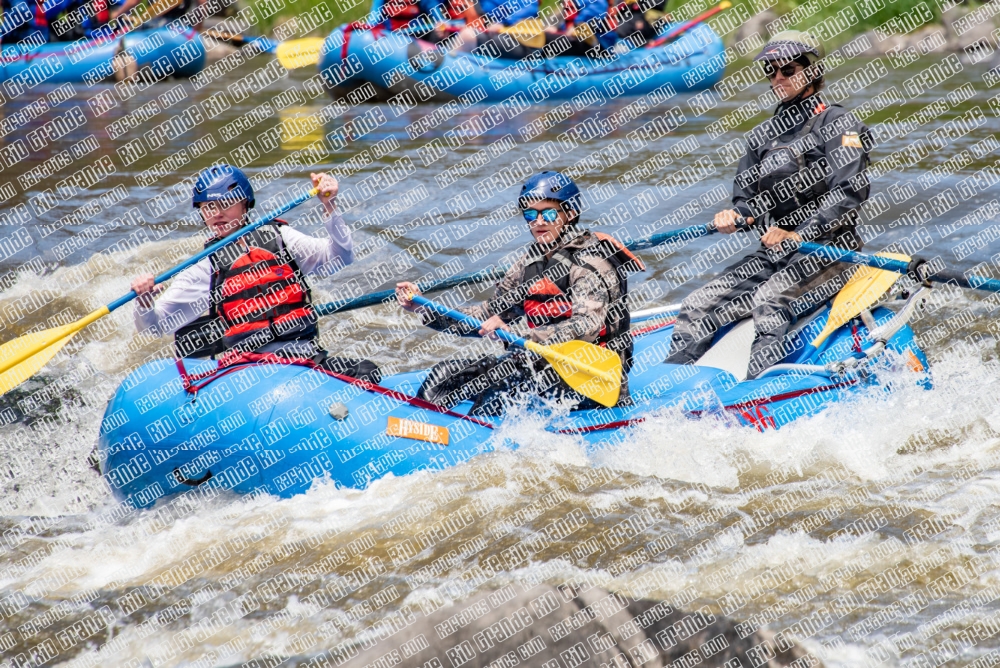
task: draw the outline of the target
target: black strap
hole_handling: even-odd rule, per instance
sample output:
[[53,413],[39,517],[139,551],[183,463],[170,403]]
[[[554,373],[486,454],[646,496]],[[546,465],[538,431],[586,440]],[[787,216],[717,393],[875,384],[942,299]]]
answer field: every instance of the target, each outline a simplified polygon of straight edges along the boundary
[[[832,107],[828,105],[824,110],[808,119],[796,134],[793,140],[793,143],[805,137],[811,133],[813,128],[822,116],[824,116]],[[805,151],[801,151],[795,156],[800,172],[806,169],[805,157]]]

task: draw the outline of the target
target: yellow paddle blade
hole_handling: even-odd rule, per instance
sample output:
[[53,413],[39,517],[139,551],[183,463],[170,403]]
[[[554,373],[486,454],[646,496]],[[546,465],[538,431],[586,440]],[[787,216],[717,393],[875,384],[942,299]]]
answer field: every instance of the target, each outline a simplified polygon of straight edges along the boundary
[[544,24],[540,19],[534,18],[529,18],[521,21],[509,27],[501,27],[500,32],[506,33],[512,36],[521,44],[528,47],[540,49],[545,47],[545,41]]
[[546,360],[566,383],[577,392],[607,407],[616,405],[620,395],[622,366],[620,358],[616,352],[583,341],[574,340],[546,347],[531,341],[526,342],[526,348],[538,354]]
[[36,374],[74,337],[75,331],[43,348],[38,352],[4,372],[0,374],[0,394],[5,394]]
[[[847,283],[840,291],[834,300],[829,318],[825,327],[810,345],[817,347],[834,331],[876,303],[897,281],[900,275],[894,272],[866,266],[858,266],[856,270]],[[911,258],[903,254],[878,253],[877,256],[909,262]]]
[[0,394],[6,393],[43,368],[75,334],[89,324],[109,313],[107,306],[102,306],[79,321],[42,331],[21,336],[0,346]]
[[276,48],[275,53],[280,64],[287,69],[295,69],[318,64],[322,46],[325,40],[317,37],[292,40],[279,43]]

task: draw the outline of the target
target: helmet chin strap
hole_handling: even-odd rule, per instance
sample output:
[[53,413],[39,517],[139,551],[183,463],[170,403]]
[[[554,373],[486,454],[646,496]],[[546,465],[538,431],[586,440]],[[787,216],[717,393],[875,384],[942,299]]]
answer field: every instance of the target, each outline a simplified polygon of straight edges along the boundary
[[790,100],[786,101],[782,101],[778,104],[780,108],[787,108],[795,105],[799,103],[805,98],[816,94],[814,81],[810,81],[799,93]]

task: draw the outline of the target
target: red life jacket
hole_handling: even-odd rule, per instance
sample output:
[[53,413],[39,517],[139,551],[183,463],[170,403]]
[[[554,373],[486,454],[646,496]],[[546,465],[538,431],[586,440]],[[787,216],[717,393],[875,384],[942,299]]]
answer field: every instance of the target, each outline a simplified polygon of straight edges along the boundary
[[475,20],[476,14],[475,8],[477,3],[467,0],[452,0],[446,3],[446,7],[449,18],[455,21],[464,20],[468,21]]
[[[629,334],[630,318],[627,303],[627,274],[646,269],[642,261],[617,240],[607,234],[590,232],[599,242],[580,248],[563,248],[556,251],[547,259],[542,257],[526,265],[521,286],[526,296],[523,302],[523,310],[529,328],[543,327],[567,320],[573,315],[569,281],[571,267],[578,266],[595,273],[603,281],[607,280],[588,263],[581,259],[585,256],[598,257],[607,261],[615,271],[619,300],[609,306],[607,315],[597,339],[597,344],[619,352],[626,373],[632,366],[632,340]],[[610,295],[614,293],[613,286],[605,284]]]
[[94,21],[99,25],[105,25],[110,19],[110,12],[108,6],[108,0],[94,0],[93,4],[94,16]]
[[294,258],[284,245],[280,232],[283,221],[277,220],[262,227],[211,255],[211,316],[220,318],[224,326],[223,347],[227,351],[239,346],[252,351],[274,341],[295,341],[314,340],[318,334],[316,315],[311,305],[311,293]]
[[405,28],[409,22],[421,15],[421,10],[419,6],[418,0],[387,0],[383,7],[383,12],[388,20],[388,30],[396,30]]
[[577,15],[579,14],[579,7],[578,3],[582,0],[564,0],[563,5],[563,13],[566,31],[575,25]]
[[44,0],[36,0],[34,8],[33,24],[37,29],[47,30],[48,26],[48,23],[44,7]]

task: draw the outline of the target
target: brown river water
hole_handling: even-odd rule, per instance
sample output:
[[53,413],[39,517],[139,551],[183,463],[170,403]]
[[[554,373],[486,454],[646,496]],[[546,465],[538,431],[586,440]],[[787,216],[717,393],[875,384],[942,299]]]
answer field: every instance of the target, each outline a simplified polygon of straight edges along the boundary
[[[321,483],[296,498],[209,496],[163,503],[152,511],[124,512],[86,462],[107,401],[129,370],[149,357],[171,355],[168,340],[139,340],[127,305],[75,339],[40,375],[0,401],[0,666],[231,666],[259,657],[311,656],[333,647],[372,642],[381,627],[464,598],[472,591],[520,584],[577,582],[729,616],[752,627],[797,628],[805,646],[829,666],[970,665],[1000,645],[998,637],[968,643],[1000,608],[1000,364],[997,359],[997,299],[943,286],[912,325],[932,362],[933,390],[921,389],[908,374],[893,380],[894,392],[874,391],[776,432],[731,427],[724,419],[660,415],[611,448],[588,450],[574,436],[552,434],[534,414],[511,416],[497,435],[497,451],[452,469],[379,480],[360,491]],[[216,160],[236,160],[260,181],[258,204],[306,182],[309,171],[338,170],[359,260],[334,276],[311,282],[318,302],[389,287],[395,278],[442,277],[499,262],[529,240],[526,228],[510,208],[525,173],[580,164],[579,181],[589,205],[583,221],[603,231],[636,238],[677,225],[707,222],[728,196],[735,168],[726,146],[770,112],[765,109],[732,126],[766,88],[763,81],[730,98],[683,95],[655,102],[548,103],[510,114],[481,105],[421,105],[398,114],[389,104],[333,105],[308,82],[314,71],[297,71],[219,112],[226,85],[266,63],[266,55],[200,89],[179,81],[155,84],[97,116],[113,89],[46,86],[7,102],[0,112],[13,127],[2,142],[37,138],[28,158],[0,172],[4,224],[0,270],[0,340],[72,320],[128,291],[132,275],[166,268],[201,247],[203,230],[192,221],[187,178]],[[905,82],[939,59],[922,58],[854,90],[844,105],[869,104],[868,126],[878,126],[877,161],[929,133],[946,138],[924,155],[891,168],[873,184],[879,205],[868,223],[871,250],[902,241],[957,268],[998,276],[998,190],[994,163],[1000,156],[1000,105],[984,64],[968,64],[951,78],[910,97]],[[387,372],[424,368],[469,344],[464,339],[432,347],[431,335],[393,305],[382,305],[322,319],[323,341],[338,353],[372,357]],[[643,251],[649,270],[632,284],[647,283],[655,305],[673,303],[719,271],[709,252],[720,240],[710,236],[670,250]],[[535,553],[512,549],[520,540],[559,518],[573,518],[579,529]],[[642,146],[633,132],[675,105],[687,122]],[[303,604],[303,597],[348,577],[363,585],[319,611]],[[415,555],[405,554],[405,537],[430,528],[447,516],[457,523]],[[286,217],[313,235],[323,231],[318,202],[309,202]],[[62,114],[80,123],[42,143],[32,132]],[[850,61],[829,77],[834,83],[871,62]],[[254,156],[244,143],[267,130],[268,145]],[[676,269],[687,262],[691,279],[678,285]],[[250,591],[261,601],[252,611],[240,608]],[[671,190],[655,184],[685,169]],[[628,518],[638,518],[629,532],[612,530]],[[956,205],[939,214],[949,188]],[[918,124],[892,126],[919,112]],[[92,171],[65,182],[86,163]]]

